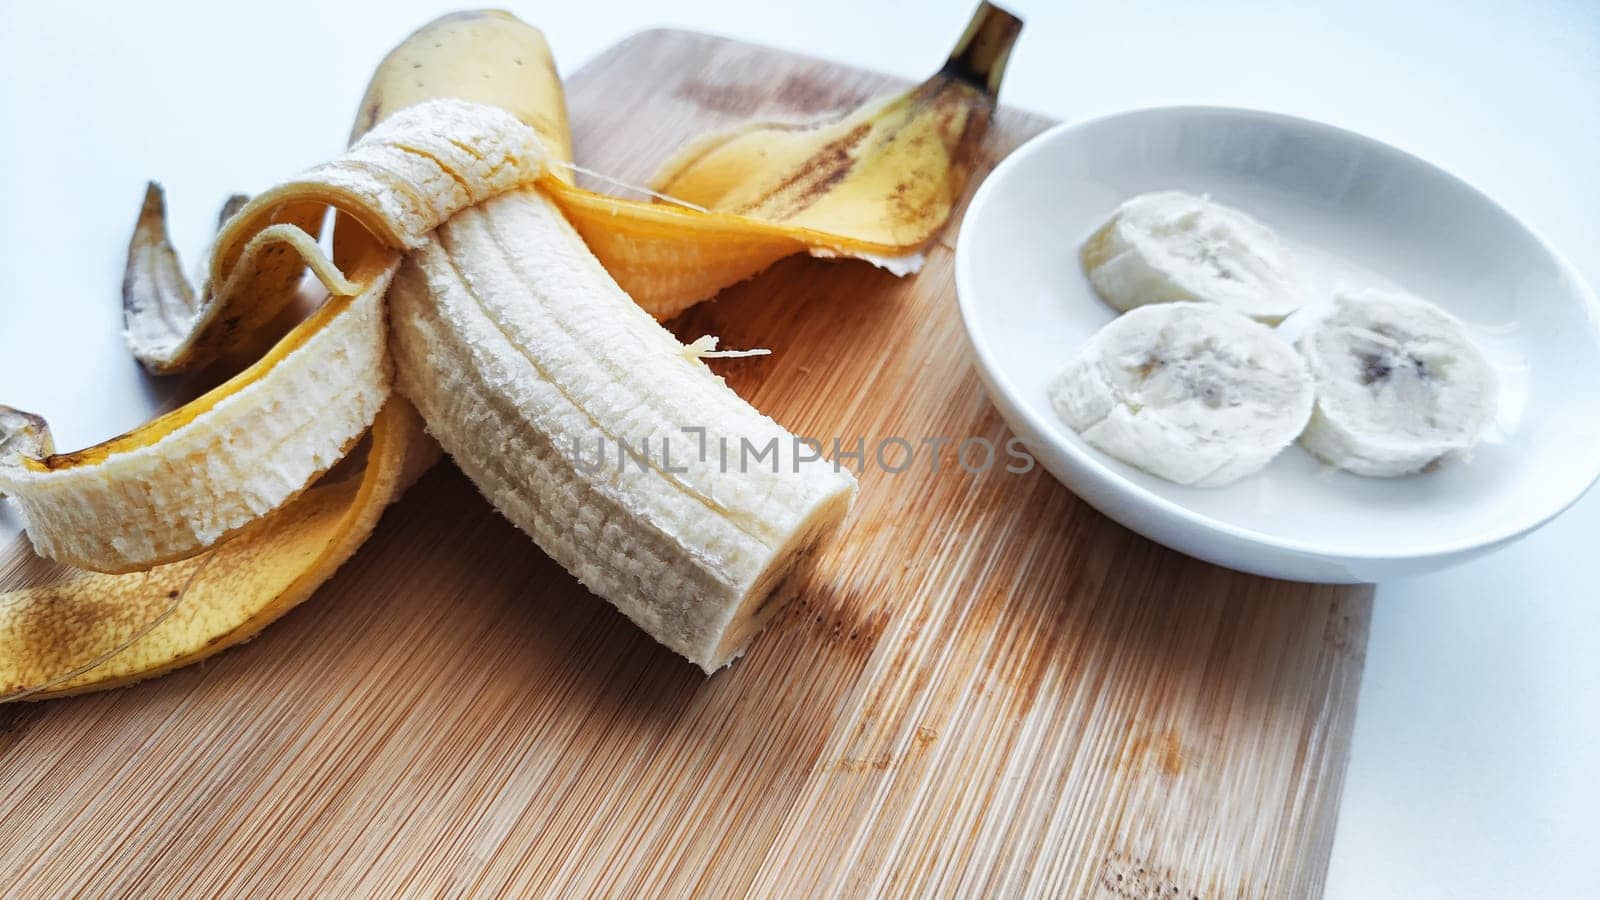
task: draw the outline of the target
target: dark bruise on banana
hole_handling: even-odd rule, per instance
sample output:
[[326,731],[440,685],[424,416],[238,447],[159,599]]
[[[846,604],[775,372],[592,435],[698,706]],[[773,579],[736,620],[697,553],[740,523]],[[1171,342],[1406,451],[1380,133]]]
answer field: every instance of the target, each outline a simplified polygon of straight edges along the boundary
[[[845,518],[856,484],[818,460],[791,479],[707,471],[629,477],[624,497],[607,477],[574,480],[560,430],[585,421],[625,439],[646,420],[628,411],[644,405],[658,430],[714,413],[730,433],[788,434],[732,392],[656,321],[797,252],[895,262],[936,236],[962,193],[1021,21],[984,2],[941,71],[920,86],[819,126],[754,124],[695,143],[661,169],[691,206],[615,199],[574,185],[564,94],[543,34],[502,11],[447,14],[412,34],[381,61],[361,102],[347,153],[255,197],[229,197],[197,282],[188,280],[168,234],[163,188],[150,182],[129,244],[122,294],[127,337],[136,358],[154,375],[197,370],[226,379],[200,397],[117,438],[57,455],[43,418],[0,406],[0,484],[15,495],[39,555],[88,570],[63,582],[0,594],[0,701],[104,689],[160,674],[242,641],[310,595],[364,540],[384,508],[439,456],[423,419],[475,482],[516,475],[479,489],[581,582],[708,673],[732,660],[786,601],[786,586]],[[180,589],[194,613],[158,622],[133,611],[172,608],[171,580],[199,563],[217,588]],[[471,377],[506,427],[496,431],[485,416],[453,423],[463,393],[446,390],[452,376]],[[472,336],[478,356],[442,356],[415,336]],[[292,306],[309,269],[328,295],[309,315]],[[536,459],[506,454],[510,435],[553,450]],[[334,209],[332,260],[317,245]],[[550,394],[567,398],[562,419],[551,417]],[[502,368],[533,366],[527,377],[499,378]],[[605,530],[593,529],[598,509],[610,510]],[[364,433],[370,450],[350,457]]]

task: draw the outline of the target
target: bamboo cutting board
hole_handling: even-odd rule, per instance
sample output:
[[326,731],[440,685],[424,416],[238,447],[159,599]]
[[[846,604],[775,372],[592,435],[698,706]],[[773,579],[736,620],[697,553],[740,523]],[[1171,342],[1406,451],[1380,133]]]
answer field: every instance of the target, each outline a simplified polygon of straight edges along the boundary
[[[596,600],[490,509],[449,465],[440,466],[388,513],[371,541],[316,597],[246,647],[130,690],[0,709],[0,879],[14,894],[131,892],[640,894],[1035,894],[1106,898],[1285,897],[1317,893],[1327,866],[1371,605],[1371,589],[1304,586],[1235,574],[1169,552],[1107,521],[1041,472],[969,474],[947,463],[941,473],[868,471],[845,538],[832,544],[798,601],[734,668],[707,680]],[[899,281],[864,264],[791,259],[675,324],[683,338],[717,333],[728,347],[770,346],[773,357],[716,363],[738,392],[800,434],[840,438],[1009,437],[973,374],[956,316],[950,232],[917,277]],[[619,44],[568,81],[579,162],[636,182],[685,137],[747,118],[825,114],[899,86],[880,76],[723,39],[657,30]],[[996,120],[979,173],[1048,122],[1008,111]]]

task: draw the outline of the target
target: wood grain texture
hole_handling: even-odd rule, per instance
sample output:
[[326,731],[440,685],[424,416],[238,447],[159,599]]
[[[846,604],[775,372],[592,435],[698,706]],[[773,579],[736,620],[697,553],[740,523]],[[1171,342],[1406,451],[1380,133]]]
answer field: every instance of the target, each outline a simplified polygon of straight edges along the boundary
[[[734,668],[707,680],[592,597],[489,508],[454,469],[441,465],[388,513],[373,539],[316,597],[247,646],[132,690],[0,709],[0,881],[16,893],[499,893],[772,895],[1042,894],[1117,898],[1303,896],[1319,892],[1329,853],[1370,611],[1370,589],[1303,586],[1231,573],[1162,549],[1103,518],[1041,472],[968,474],[947,459],[936,477],[922,456],[908,473],[867,472],[845,539],[832,544],[797,602]],[[900,281],[863,264],[791,259],[675,323],[681,337],[720,334],[726,347],[770,346],[773,357],[716,363],[737,391],[799,433],[826,438],[1008,437],[974,376],[957,320],[948,236],[918,277]],[[839,109],[899,85],[883,77],[721,39],[656,30],[622,43],[569,79],[578,161],[638,181],[683,138],[751,116],[804,116]],[[1010,111],[997,118],[981,171],[1048,122]]]

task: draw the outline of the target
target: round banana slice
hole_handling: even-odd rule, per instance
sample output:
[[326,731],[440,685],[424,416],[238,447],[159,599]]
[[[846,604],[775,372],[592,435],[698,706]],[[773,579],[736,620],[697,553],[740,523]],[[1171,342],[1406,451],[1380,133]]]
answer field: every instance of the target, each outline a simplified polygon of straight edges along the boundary
[[1240,211],[1185,192],[1169,191],[1141,194],[1123,203],[1110,220],[1090,237],[1081,250],[1081,259],[1090,280],[1103,299],[1121,311],[1153,303],[1176,301],[1209,302],[1265,322],[1276,322],[1303,305],[1307,291],[1301,265],[1269,228]]
[[1478,442],[1496,412],[1499,382],[1492,365],[1470,339],[1460,322],[1433,304],[1401,294],[1369,291],[1336,295],[1331,309],[1309,326],[1296,344],[1311,369],[1317,398],[1310,424],[1300,439],[1303,446],[1335,467],[1366,476],[1395,477],[1427,470],[1465,453]]
[[1309,373],[1293,347],[1264,325],[1214,305],[1183,302],[1141,307],[1118,318],[1095,335],[1048,388],[1054,408],[1062,420],[1090,444],[1120,460],[1171,481],[1192,486],[1221,486],[1261,469],[1301,432],[1311,412],[1313,394]]

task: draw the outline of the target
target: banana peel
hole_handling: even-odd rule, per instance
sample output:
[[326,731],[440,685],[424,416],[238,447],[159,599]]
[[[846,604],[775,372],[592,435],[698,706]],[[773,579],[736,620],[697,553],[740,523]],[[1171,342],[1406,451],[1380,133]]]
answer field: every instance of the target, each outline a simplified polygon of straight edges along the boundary
[[438,447],[424,437],[420,419],[407,401],[393,397],[374,421],[364,465],[352,474],[316,485],[276,513],[258,520],[236,537],[203,554],[133,574],[78,573],[56,583],[0,595],[0,700],[50,698],[122,686],[169,672],[247,641],[311,595],[368,538],[382,512],[438,459]]
[[750,123],[693,141],[664,164],[648,187],[669,202],[624,200],[559,182],[544,186],[620,286],[657,319],[668,318],[794,253],[862,259],[903,275],[920,267],[920,251],[937,236],[964,192],[977,146],[989,123],[1009,56],[1023,22],[988,2],[982,3],[942,69],[912,90],[865,105],[838,118],[817,123]]

